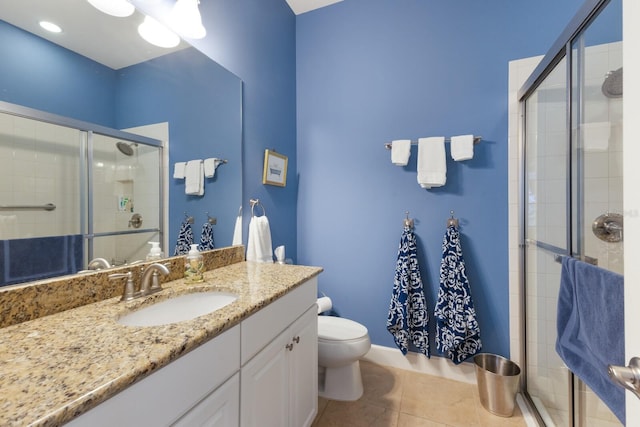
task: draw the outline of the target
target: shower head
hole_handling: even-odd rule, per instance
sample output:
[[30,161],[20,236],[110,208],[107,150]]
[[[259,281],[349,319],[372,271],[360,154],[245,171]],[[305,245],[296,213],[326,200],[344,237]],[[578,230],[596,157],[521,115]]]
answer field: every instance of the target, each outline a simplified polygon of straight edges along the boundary
[[137,146],[137,144],[135,143],[127,143],[122,141],[118,141],[116,144],[118,150],[123,154],[127,156],[132,156],[134,153],[133,147]]
[[616,70],[608,72],[602,85],[602,92],[606,97],[611,98],[618,98],[622,97],[623,93],[623,68],[621,67]]

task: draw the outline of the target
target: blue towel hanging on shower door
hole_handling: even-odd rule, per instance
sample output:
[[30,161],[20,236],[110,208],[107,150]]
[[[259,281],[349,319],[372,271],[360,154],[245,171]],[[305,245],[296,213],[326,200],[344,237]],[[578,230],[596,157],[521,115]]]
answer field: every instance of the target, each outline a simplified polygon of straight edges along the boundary
[[410,343],[423,354],[430,358],[430,352],[428,338],[428,312],[417,256],[416,237],[410,227],[405,226],[399,247],[395,273],[393,290],[387,322],[387,329],[393,336],[396,344],[403,354],[407,353]]
[[174,252],[174,256],[187,254],[189,252],[191,244],[193,244],[193,234],[192,227],[188,220],[185,220],[181,225]]
[[479,352],[481,348],[481,344],[479,326],[476,319],[476,314],[471,296],[469,283],[466,273],[460,241],[460,235],[455,226],[451,225],[447,229],[443,242],[443,252],[440,270],[440,285],[435,312],[435,316],[437,320],[436,333],[436,347],[456,364],[460,363]]

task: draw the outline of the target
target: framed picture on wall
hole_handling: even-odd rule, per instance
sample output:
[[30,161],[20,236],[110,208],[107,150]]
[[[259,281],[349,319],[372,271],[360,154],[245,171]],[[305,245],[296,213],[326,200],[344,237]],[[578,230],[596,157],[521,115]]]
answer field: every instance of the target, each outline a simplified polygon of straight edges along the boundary
[[286,181],[288,158],[287,156],[277,153],[273,150],[266,149],[265,152],[264,162],[263,179],[262,183],[265,184],[280,186],[286,186]]

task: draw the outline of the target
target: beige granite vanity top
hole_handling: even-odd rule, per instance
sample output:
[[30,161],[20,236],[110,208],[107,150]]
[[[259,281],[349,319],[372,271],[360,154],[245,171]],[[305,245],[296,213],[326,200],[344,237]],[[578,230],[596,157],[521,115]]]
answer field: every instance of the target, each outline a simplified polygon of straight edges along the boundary
[[[180,279],[163,285],[165,289],[158,294],[125,303],[120,302],[118,297],[108,299],[57,313],[0,329],[0,426],[24,425],[53,426],[61,425],[121,391],[133,383],[214,337],[307,280],[319,274],[323,269],[316,267],[241,262],[205,272],[205,284],[187,285]],[[154,327],[133,327],[120,325],[115,320],[125,313],[153,301],[157,301],[178,293],[193,292],[219,289],[240,295],[235,302],[213,313],[189,321]]]

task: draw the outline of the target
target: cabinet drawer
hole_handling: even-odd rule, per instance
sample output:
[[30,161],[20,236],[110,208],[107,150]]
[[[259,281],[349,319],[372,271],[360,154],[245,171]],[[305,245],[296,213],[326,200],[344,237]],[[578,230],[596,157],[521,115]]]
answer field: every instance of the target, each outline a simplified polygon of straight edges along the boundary
[[317,277],[314,277],[246,319],[241,324],[241,366],[247,362],[309,308],[317,299]]

